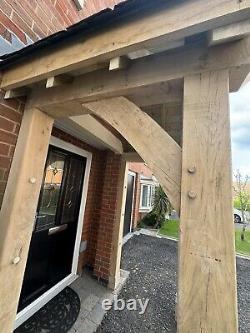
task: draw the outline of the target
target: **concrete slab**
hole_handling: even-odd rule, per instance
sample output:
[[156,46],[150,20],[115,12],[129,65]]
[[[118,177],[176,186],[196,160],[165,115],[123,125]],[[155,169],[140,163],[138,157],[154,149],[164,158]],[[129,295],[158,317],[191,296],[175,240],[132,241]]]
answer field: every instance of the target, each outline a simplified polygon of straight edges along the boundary
[[106,312],[102,307],[102,300],[107,299],[113,301],[115,295],[119,293],[126,281],[130,273],[121,269],[121,278],[117,288],[114,292],[101,284],[96,280],[88,273],[83,273],[81,277],[80,277],[71,284],[71,288],[74,289],[79,296],[81,301],[81,309],[77,320],[74,325],[68,333],[94,333],[102,321],[104,316]]

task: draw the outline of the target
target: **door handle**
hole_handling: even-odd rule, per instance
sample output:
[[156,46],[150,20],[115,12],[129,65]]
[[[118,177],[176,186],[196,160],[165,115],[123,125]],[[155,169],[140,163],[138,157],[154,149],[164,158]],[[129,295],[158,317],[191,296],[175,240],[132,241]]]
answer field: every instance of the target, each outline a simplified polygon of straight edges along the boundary
[[68,225],[66,224],[64,225],[58,226],[50,228],[48,232],[48,235],[52,235],[63,231],[67,229]]

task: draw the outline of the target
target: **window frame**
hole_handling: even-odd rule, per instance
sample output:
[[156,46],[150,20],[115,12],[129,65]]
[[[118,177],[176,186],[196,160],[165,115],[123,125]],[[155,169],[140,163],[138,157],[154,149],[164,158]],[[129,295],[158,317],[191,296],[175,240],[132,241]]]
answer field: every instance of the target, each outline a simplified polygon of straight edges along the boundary
[[[149,182],[141,181],[140,196],[140,205],[139,210],[140,212],[151,211],[153,207],[153,197],[155,192],[156,184],[152,182]],[[147,193],[147,204],[145,207],[143,204],[143,188],[146,187],[148,188]]]

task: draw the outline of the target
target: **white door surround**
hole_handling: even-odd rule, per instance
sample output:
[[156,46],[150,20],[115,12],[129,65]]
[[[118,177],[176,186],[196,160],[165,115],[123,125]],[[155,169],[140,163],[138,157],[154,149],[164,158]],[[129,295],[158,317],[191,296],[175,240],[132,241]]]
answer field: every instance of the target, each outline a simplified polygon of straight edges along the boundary
[[58,283],[39,297],[29,305],[18,313],[16,317],[14,329],[18,327],[48,302],[67,286],[69,285],[78,277],[77,272],[77,268],[79,256],[79,252],[82,232],[84,216],[88,187],[90,170],[91,166],[92,157],[92,153],[84,150],[76,146],[57,138],[51,135],[50,145],[57,147],[76,154],[82,156],[86,158],[86,167],[84,177],[83,185],[81,202],[79,211],[77,231],[75,244],[73,258],[71,273]]

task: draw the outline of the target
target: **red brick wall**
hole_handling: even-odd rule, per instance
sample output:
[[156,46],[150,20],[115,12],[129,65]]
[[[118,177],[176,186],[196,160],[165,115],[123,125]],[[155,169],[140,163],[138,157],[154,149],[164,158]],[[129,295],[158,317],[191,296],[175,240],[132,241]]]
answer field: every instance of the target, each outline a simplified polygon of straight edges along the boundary
[[106,166],[104,171],[104,175],[103,192],[101,203],[101,212],[98,233],[97,247],[94,270],[94,274],[99,278],[105,281],[108,281],[110,270],[111,256],[112,242],[113,230],[116,220],[116,216],[117,194],[119,183],[119,173],[121,166],[121,156],[115,154],[111,152],[108,152],[106,162]]
[[128,167],[130,171],[132,171],[136,174],[135,185],[134,200],[133,204],[132,221],[132,225],[133,229],[136,229],[139,221],[141,220],[142,216],[143,215],[139,212],[140,204],[140,196],[141,192],[140,175],[142,175],[146,177],[152,177],[153,175],[152,171],[144,164],[146,163],[134,163],[130,162]]
[[22,43],[27,44],[29,39],[34,42],[38,40],[63,29],[77,22],[82,19],[91,15],[107,7],[115,7],[113,6],[123,0],[86,0],[83,10],[78,11],[78,10],[73,0],[1,0],[0,11],[0,35],[10,42],[11,42],[14,34]]
[[152,177],[153,175],[152,171],[144,164],[146,163],[142,163],[130,162],[128,166],[128,168],[129,170],[144,176],[147,177]]
[[0,91],[0,209],[8,177],[10,167],[16,143],[21,121],[24,104],[21,100],[14,99],[9,101],[3,100],[3,95]]
[[[115,221],[117,191],[120,163],[120,156],[111,152],[101,151],[89,145],[58,129],[53,128],[52,135],[88,151],[92,153],[92,160],[86,204],[83,227],[82,240],[87,241],[87,250],[80,255],[79,266],[79,271],[86,264],[94,268],[95,275],[101,279],[108,280],[110,264],[113,226]],[[9,171],[17,139],[23,112],[24,104],[21,100],[17,100],[5,101],[0,95],[0,208],[5,188],[7,183]]]

